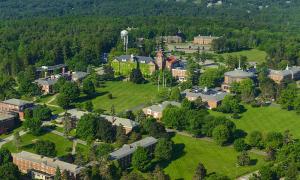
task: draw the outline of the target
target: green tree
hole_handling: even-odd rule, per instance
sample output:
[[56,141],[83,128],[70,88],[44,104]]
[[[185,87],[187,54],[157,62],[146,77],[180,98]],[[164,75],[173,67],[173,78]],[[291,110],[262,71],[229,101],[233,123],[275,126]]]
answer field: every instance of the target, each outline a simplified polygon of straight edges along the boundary
[[86,95],[91,97],[92,96],[95,94],[96,90],[95,91],[95,86],[93,82],[90,78],[87,78],[83,80],[82,90]]
[[88,112],[92,112],[94,108],[92,101],[87,101],[84,103],[84,107]]
[[61,175],[62,177],[60,169],[58,166],[56,169],[55,177],[54,175],[54,180],[61,180]]
[[181,93],[179,88],[175,87],[177,88],[173,88],[171,91],[171,93],[169,99],[174,100],[180,102],[182,97],[181,98]]
[[220,125],[216,127],[215,127],[213,131],[213,138],[217,144],[222,145],[224,145],[227,141],[228,143],[228,141],[230,137],[230,132],[226,126],[224,125]]
[[52,142],[48,140],[39,140],[35,143],[34,148],[35,152],[38,154],[43,155],[49,157],[55,157],[57,152],[56,151],[56,145]]
[[247,150],[248,149],[248,145],[246,143],[244,139],[240,138],[241,139],[236,139],[234,142],[234,148],[237,152],[241,152]]
[[12,158],[11,154],[9,150],[5,148],[0,148],[0,166],[1,166],[10,162],[12,162]]
[[245,79],[240,82],[240,86],[238,87],[240,87],[241,95],[242,100],[246,103],[249,103],[253,101],[255,97],[255,91],[254,93],[255,87],[253,80],[249,79]]
[[200,77],[200,81],[199,83],[201,87],[213,88],[221,85],[222,80],[224,75],[224,70],[222,69],[207,69],[203,74],[202,73]]
[[71,130],[72,130],[72,119],[71,114],[70,114],[66,112],[65,111],[63,118],[64,134],[66,136],[68,136],[69,135]]
[[167,161],[171,159],[172,155],[172,151],[173,151],[172,147],[173,145],[172,141],[170,141],[164,138],[161,139],[160,138],[155,148],[154,154],[156,159],[160,161],[164,161],[165,160]]
[[34,118],[26,118],[24,122],[24,128],[28,130],[28,131],[34,135],[39,135],[41,131],[42,125],[42,121],[40,119]]
[[298,92],[297,88],[295,84],[290,84],[286,87],[288,88],[283,89],[280,93],[280,97],[279,98],[278,103],[281,104],[282,108],[286,109],[291,110],[294,108],[295,102],[296,97],[297,99]]
[[196,169],[195,173],[193,177],[193,180],[204,180],[207,174],[207,170],[206,169],[202,163],[199,163]]
[[246,151],[243,151],[242,153],[237,156],[237,161],[238,165],[242,166],[246,166],[250,165],[251,161],[250,157]]
[[11,162],[7,163],[3,164],[5,165],[0,166],[0,179],[5,180],[19,180],[21,177],[21,173],[19,171],[18,167]]
[[14,136],[13,140],[15,145],[17,149],[18,151],[21,145],[22,141],[22,140],[20,136],[19,131],[16,131],[14,134]]
[[138,147],[134,153],[133,152],[132,159],[132,164],[133,168],[137,169],[138,170],[143,172],[147,170],[149,167],[151,162],[147,150],[141,147]]
[[226,95],[224,99],[221,104],[217,109],[219,110],[217,111],[220,111],[224,113],[241,113],[243,108],[243,106],[239,104],[239,102],[235,97],[231,95]]
[[261,148],[263,145],[263,141],[262,143],[263,138],[262,133],[258,131],[252,131],[249,135],[249,143],[252,147],[256,147]]

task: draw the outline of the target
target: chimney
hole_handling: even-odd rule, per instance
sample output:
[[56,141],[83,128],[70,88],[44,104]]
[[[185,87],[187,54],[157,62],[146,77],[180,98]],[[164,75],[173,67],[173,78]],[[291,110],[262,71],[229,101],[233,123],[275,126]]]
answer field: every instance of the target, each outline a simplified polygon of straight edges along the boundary
[[62,70],[62,75],[66,74],[65,73],[65,67],[63,67]]
[[47,78],[48,72],[49,71],[45,71],[45,78]]

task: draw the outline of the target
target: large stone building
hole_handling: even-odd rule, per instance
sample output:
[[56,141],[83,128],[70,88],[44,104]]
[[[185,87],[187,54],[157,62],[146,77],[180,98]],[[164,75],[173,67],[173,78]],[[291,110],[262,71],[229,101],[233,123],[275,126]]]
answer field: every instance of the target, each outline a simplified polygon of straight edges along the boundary
[[210,36],[203,36],[199,35],[199,36],[194,37],[194,39],[193,43],[199,45],[211,45],[213,40],[218,39],[218,37]]
[[153,105],[145,108],[144,107],[143,111],[147,116],[151,116],[157,119],[161,119],[162,117],[163,110],[168,106],[171,105],[179,107],[181,106],[181,104],[177,102],[173,101],[165,101],[160,104]]
[[17,113],[18,114],[20,119],[23,120],[24,118],[24,111],[27,109],[33,108],[34,107],[34,103],[29,101],[26,101],[18,99],[11,99],[7,100],[0,102],[0,112],[15,113]]
[[19,121],[17,117],[15,115],[7,113],[0,113],[0,135],[8,132],[14,129],[17,125]]
[[182,94],[190,101],[194,101],[201,97],[202,101],[207,103],[207,108],[212,109],[212,108],[216,108],[220,105],[222,101],[228,93],[226,92],[221,91],[217,89],[209,89],[205,88],[203,89],[199,88],[195,88],[193,89],[189,89],[185,90]]
[[29,174],[34,179],[41,179],[45,180],[52,179],[55,175],[57,167],[59,167],[61,171],[61,172],[66,171],[68,172],[72,180],[73,179],[80,179],[79,174],[83,168],[74,164],[67,163],[53,158],[46,157],[28,152],[24,151],[23,151],[19,153],[12,153],[13,161],[13,163],[17,166],[22,173]]
[[165,43],[181,43],[183,42],[182,37],[175,35],[177,36],[161,36],[157,38],[157,42],[163,41]]
[[230,92],[230,88],[232,83],[235,82],[241,82],[242,80],[249,79],[247,78],[253,79],[255,78],[255,74],[252,72],[248,72],[240,69],[240,68],[232,71],[226,72],[224,75],[224,81],[221,88],[222,88],[223,91]]
[[272,68],[269,72],[269,78],[271,79],[278,84],[286,80],[296,80],[294,81],[300,80],[300,66],[289,67],[287,66],[288,67],[284,70],[272,70]]
[[123,145],[123,147],[111,153],[110,154],[110,159],[113,160],[117,160],[122,168],[126,168],[130,166],[132,157],[132,155],[136,150],[138,147],[142,147],[148,150],[148,153],[153,153],[155,146],[158,141],[158,140],[153,137],[147,137],[139,141],[135,142],[131,144],[127,144]]
[[54,92],[54,85],[57,83],[58,79],[59,78],[55,77],[51,76],[53,77],[41,78],[40,78],[36,80],[35,79],[35,83],[40,87],[41,91],[45,94],[53,94]]

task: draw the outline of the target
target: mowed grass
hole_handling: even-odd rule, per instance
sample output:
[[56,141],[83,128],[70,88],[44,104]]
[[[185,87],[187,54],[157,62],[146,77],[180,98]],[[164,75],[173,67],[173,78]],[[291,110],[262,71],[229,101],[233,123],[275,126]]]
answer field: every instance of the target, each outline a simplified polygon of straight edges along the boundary
[[209,142],[202,140],[184,136],[177,134],[173,139],[175,146],[175,151],[178,156],[178,158],[174,160],[164,169],[167,174],[170,175],[171,179],[191,179],[199,162],[203,163],[209,173],[215,172],[221,174],[226,175],[232,179],[247,173],[252,172],[256,170],[264,164],[263,157],[255,154],[249,154],[253,162],[253,165],[244,167],[237,166],[237,157],[238,153],[231,147],[221,147],[217,145],[213,142]]
[[234,56],[246,56],[248,59],[248,61],[251,61],[259,63],[265,62],[265,59],[267,55],[266,52],[256,49],[250,49],[252,50],[247,50],[236,52],[231,53],[227,53],[221,54],[224,58],[227,58],[229,55]]
[[68,148],[72,148],[72,142],[63,137],[56,135],[52,133],[47,133],[40,136],[34,136],[31,134],[26,134],[22,136],[21,135],[22,144],[21,142],[21,147],[18,151],[13,141],[10,142],[2,146],[8,148],[10,151],[15,153],[16,152],[23,151],[21,150],[32,152],[34,153],[34,143],[38,140],[48,140],[54,143],[55,143],[58,157],[68,154],[67,149]]
[[[148,103],[154,102],[158,100],[157,95],[158,93],[157,86],[149,83],[147,84],[134,84],[130,82],[115,81],[111,82],[106,82],[104,87],[96,89],[100,95],[93,99],[92,100],[95,109],[102,109],[110,113],[112,105],[114,105],[116,112],[121,112],[125,110],[139,108],[137,107],[145,105]],[[110,93],[112,93],[113,98],[109,100],[108,95]]]
[[[233,120],[239,129],[241,129],[248,133],[255,130],[262,131],[260,132],[266,133],[272,131],[283,132],[286,130],[290,130],[290,131],[293,135],[296,138],[300,138],[300,115],[299,115],[294,111],[289,111],[281,109],[279,106],[275,105],[275,106],[264,107],[254,108],[250,106],[246,106],[247,112],[243,113],[241,118],[236,120]],[[214,115],[221,115],[228,116],[230,115],[225,115],[221,113],[215,112],[210,112]]]

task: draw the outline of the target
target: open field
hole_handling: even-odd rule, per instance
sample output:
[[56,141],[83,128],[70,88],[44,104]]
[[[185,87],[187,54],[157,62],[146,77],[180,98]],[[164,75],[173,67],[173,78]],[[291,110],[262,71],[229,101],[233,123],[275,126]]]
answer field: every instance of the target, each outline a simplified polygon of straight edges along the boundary
[[225,175],[229,176],[230,178],[234,178],[247,173],[254,171],[264,164],[263,157],[257,155],[251,154],[250,155],[255,165],[243,167],[238,167],[236,164],[236,160],[238,153],[231,147],[221,147],[212,142],[208,142],[203,140],[193,138],[180,135],[176,135],[173,139],[175,146],[175,151],[177,154],[178,159],[175,159],[164,169],[166,173],[170,175],[171,179],[192,179],[193,174],[199,162],[202,162],[210,174],[214,172]]
[[225,58],[230,55],[235,56],[246,56],[248,59],[248,61],[252,61],[255,62],[260,63],[264,62],[267,55],[266,52],[255,49],[250,49],[252,50],[246,50],[238,52],[228,53],[220,54]]
[[[36,140],[48,140],[55,143],[58,157],[65,155],[69,152],[66,151],[67,148],[72,148],[72,142],[68,140],[63,137],[56,135],[52,133],[47,133],[40,136],[34,136],[30,134],[26,134],[23,136],[21,136],[22,144],[21,142],[21,147],[19,150],[19,151],[23,150],[31,152],[34,152],[34,147],[33,147]],[[7,148],[12,152],[18,152],[13,142],[14,141],[12,141],[2,146]]]
[[[296,138],[300,138],[300,115],[296,114],[296,112],[294,111],[289,111],[281,109],[279,106],[275,105],[274,106],[255,108],[249,107],[251,106],[246,106],[247,111],[246,112],[242,114],[242,118],[235,120],[233,120],[239,129],[241,129],[247,132],[248,133],[255,130],[258,130],[265,133],[272,131],[276,131],[283,132],[286,130],[290,130],[290,131],[293,135]],[[221,113],[211,111],[212,114],[217,115],[221,115],[228,116]]]
[[[94,109],[102,109],[107,111],[109,113],[113,104],[117,113],[128,109],[133,109],[139,106],[145,105],[148,103],[154,102],[158,100],[157,96],[158,92],[156,86],[149,83],[147,84],[139,84],[141,85],[130,83],[132,82],[123,82],[118,81],[114,82],[106,82],[104,87],[96,89],[99,94],[100,95],[93,99],[92,100],[94,107]],[[112,93],[113,98],[109,99],[107,95],[110,93]]]

